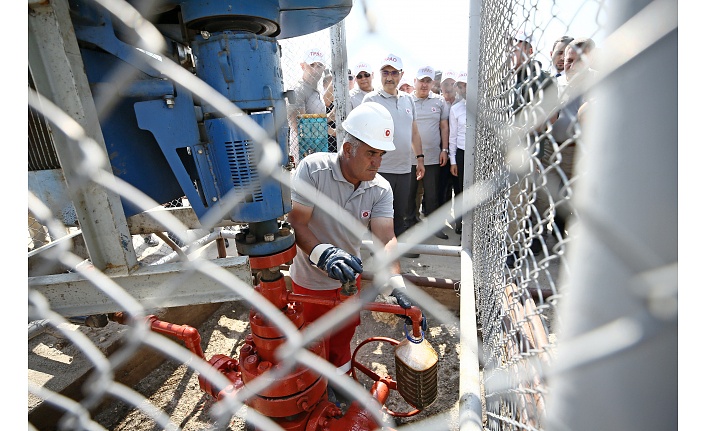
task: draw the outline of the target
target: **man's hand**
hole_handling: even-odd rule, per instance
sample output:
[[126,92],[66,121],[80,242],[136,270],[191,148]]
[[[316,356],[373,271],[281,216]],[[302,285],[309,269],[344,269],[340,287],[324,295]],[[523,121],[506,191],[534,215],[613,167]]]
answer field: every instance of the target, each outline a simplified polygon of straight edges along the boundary
[[416,180],[420,180],[424,177],[425,173],[425,167],[422,159],[417,159],[418,161],[416,169]]
[[442,167],[446,165],[446,164],[449,160],[448,155],[446,151],[442,151],[440,154],[439,158],[440,166]]
[[[393,297],[397,300],[397,304],[403,308],[408,309],[415,305],[411,299],[407,296],[403,278],[401,275],[395,275],[390,280],[390,284],[395,286],[390,294]],[[421,329],[426,332],[428,328],[427,320],[422,310],[422,316]],[[404,318],[407,325],[412,325],[413,323],[409,316],[402,315],[398,315],[399,317]],[[417,306],[418,308],[422,308]]]
[[337,279],[343,283],[355,281],[357,274],[363,273],[362,261],[358,257],[330,244],[318,244],[312,251],[310,255],[310,261],[319,268],[327,272],[328,276],[333,279]]
[[409,309],[413,305],[411,299],[407,295],[404,290],[399,288],[394,288],[390,295],[394,297],[397,301],[398,305],[405,309]]

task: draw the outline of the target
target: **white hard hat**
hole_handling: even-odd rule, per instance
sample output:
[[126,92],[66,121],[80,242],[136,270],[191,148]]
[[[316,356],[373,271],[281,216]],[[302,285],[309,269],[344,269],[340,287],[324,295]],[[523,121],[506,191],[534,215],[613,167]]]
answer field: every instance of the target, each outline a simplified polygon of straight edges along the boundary
[[342,125],[345,130],[358,139],[376,149],[386,151],[391,151],[395,150],[395,146],[393,142],[394,130],[394,123],[391,115],[387,109],[382,105],[376,102],[366,102],[361,104],[352,110]]

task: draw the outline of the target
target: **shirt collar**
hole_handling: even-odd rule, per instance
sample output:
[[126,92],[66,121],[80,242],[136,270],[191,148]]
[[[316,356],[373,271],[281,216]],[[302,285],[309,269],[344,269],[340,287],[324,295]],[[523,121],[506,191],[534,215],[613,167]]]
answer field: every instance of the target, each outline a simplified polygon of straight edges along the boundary
[[428,97],[424,98],[417,97],[416,90],[411,93],[412,96],[414,101],[431,99],[433,94],[436,94],[430,91],[427,96]]
[[383,89],[382,88],[378,90],[378,94],[385,98],[399,98],[402,92],[398,90],[396,95],[392,95],[388,93]]

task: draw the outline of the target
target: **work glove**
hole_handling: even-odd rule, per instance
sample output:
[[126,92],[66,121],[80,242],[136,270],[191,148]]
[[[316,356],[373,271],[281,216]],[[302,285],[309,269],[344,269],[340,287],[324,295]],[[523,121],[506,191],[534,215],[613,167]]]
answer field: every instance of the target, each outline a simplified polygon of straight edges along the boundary
[[[390,295],[396,299],[398,305],[405,309],[408,309],[415,305],[406,292],[406,288],[403,277],[398,274],[391,276],[389,283],[393,288]],[[422,316],[421,329],[426,332],[428,327],[426,316],[422,310]],[[411,326],[413,323],[410,317],[405,315],[397,315],[400,317],[405,319],[405,323]],[[418,308],[422,308],[417,306]]]
[[318,244],[312,251],[310,255],[310,262],[327,273],[330,278],[338,280],[342,283],[351,282],[355,281],[357,274],[363,273],[362,261],[358,257],[330,244]]

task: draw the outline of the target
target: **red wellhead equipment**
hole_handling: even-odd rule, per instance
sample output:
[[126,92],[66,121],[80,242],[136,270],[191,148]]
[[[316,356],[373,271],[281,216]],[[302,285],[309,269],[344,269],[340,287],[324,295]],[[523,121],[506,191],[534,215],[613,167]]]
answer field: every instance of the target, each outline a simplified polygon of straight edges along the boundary
[[[398,305],[378,303],[365,303],[363,309],[406,316],[412,321],[412,335],[401,342],[386,337],[372,337],[361,343],[352,354],[352,377],[357,382],[356,370],[373,380],[370,394],[380,405],[385,413],[395,417],[407,417],[415,415],[435,401],[437,394],[437,354],[425,338],[421,328],[423,315],[419,308],[404,309]],[[376,415],[368,411],[357,401],[353,401],[345,412],[327,398],[328,380],[314,369],[300,365],[248,399],[247,405],[271,419],[287,431],[366,431],[380,428]],[[247,335],[237,359],[218,354],[207,361],[231,382],[230,386],[218,391],[204,376],[199,376],[200,389],[219,400],[236,393],[277,365],[276,349],[287,341],[279,329],[272,325],[264,315],[253,309],[249,315],[251,334]],[[284,276],[280,270],[280,265],[291,260],[297,249],[293,247],[284,252],[264,257],[251,257],[251,268],[257,272],[256,291],[270,301],[300,330],[305,327],[301,304],[305,302],[336,306],[348,298],[344,294],[334,299],[292,293],[287,290]],[[382,341],[395,346],[395,365],[399,381],[395,381],[389,376],[379,376],[355,359],[361,347],[373,341]],[[178,338],[196,355],[206,360],[200,344],[201,338],[197,330],[192,327],[159,321],[155,316],[147,316],[153,331]],[[391,390],[396,390],[414,408],[409,412],[394,412],[385,407]],[[321,340],[307,346],[310,352],[325,359],[325,343]],[[121,312],[111,318],[120,323],[127,321]]]

